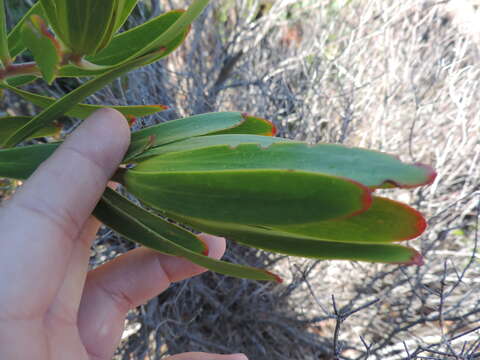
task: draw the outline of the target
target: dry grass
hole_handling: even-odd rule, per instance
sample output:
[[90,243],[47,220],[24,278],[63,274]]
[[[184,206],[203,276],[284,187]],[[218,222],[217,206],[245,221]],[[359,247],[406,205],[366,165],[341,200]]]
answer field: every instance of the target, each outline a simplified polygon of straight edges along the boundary
[[[157,117],[143,120],[142,125],[207,111],[236,109],[268,118],[275,122],[282,136],[314,142],[336,142],[375,149],[397,154],[406,161],[432,163],[439,175],[432,186],[412,191],[395,191],[388,194],[421,209],[429,220],[429,230],[411,245],[421,249],[427,262],[421,269],[356,263],[302,260],[270,255],[231,245],[226,259],[242,263],[268,267],[283,274],[287,282],[278,286],[208,274],[176,285],[146,305],[131,312],[125,337],[116,359],[160,359],[164,354],[185,351],[245,352],[254,360],[289,359],[480,359],[480,273],[477,253],[480,204],[480,40],[462,20],[466,12],[458,9],[458,1],[381,0],[277,1],[238,0],[218,2],[195,24],[187,44],[167,61],[152,65],[130,76],[128,91],[116,85],[92,98],[92,102],[127,103],[164,103],[173,109]],[[97,265],[132,246],[107,231],[99,238],[91,263]],[[149,7],[143,7],[136,17],[143,18],[150,16]],[[260,16],[256,10],[261,3],[270,4]],[[168,8],[181,6],[183,0],[170,1]],[[60,93],[63,89],[58,85],[49,91]]]

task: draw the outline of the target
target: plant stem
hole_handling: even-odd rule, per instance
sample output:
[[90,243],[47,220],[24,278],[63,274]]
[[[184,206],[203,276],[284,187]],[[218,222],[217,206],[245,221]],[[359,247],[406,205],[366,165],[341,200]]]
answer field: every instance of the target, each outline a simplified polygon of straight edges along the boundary
[[40,72],[38,67],[35,62],[25,62],[27,63],[14,64],[6,65],[4,69],[0,69],[0,80],[3,80],[12,77],[23,75],[35,75],[40,76]]

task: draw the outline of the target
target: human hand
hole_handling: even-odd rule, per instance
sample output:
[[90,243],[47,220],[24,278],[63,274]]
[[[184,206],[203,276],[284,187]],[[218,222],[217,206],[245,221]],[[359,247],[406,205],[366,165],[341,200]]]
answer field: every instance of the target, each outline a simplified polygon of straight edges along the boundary
[[[90,215],[128,147],[130,135],[128,125],[124,118],[115,110],[103,109],[95,113],[74,132],[48,160],[44,162],[16,194],[0,208],[1,249],[0,254],[0,360],[65,360],[110,360],[121,338],[126,313],[166,289],[171,283],[199,274],[203,269],[181,258],[164,255],[145,248],[137,248],[88,273],[88,264],[91,244],[100,225],[98,221]],[[168,360],[246,360],[245,355],[217,355],[201,353],[187,353],[169,357]],[[225,239],[207,235],[203,235],[209,247],[209,256],[220,259],[225,249]]]

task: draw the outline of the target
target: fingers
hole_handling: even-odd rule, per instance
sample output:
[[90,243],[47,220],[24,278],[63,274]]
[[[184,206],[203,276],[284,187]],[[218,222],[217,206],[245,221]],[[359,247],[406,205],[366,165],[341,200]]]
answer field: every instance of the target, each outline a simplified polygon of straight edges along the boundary
[[[119,341],[124,327],[124,318],[128,310],[146,302],[166,289],[173,282],[179,281],[196,275],[206,270],[184,259],[165,255],[146,248],[137,248],[92,271],[88,275],[78,317],[78,323],[82,340],[89,352],[97,355],[101,358],[110,358]],[[220,258],[225,250],[225,239],[209,235],[203,235],[203,239],[207,242],[209,249],[209,257]]]
[[38,308],[49,302],[54,295],[64,275],[73,244],[103,191],[108,180],[121,160],[129,142],[129,129],[126,121],[117,111],[104,109],[94,113],[67,139],[51,157],[40,166],[15,196],[0,210],[0,225],[2,232],[0,243],[4,251],[0,252],[0,283],[3,291],[0,295],[0,304],[13,303],[17,308],[24,307],[25,311],[31,310],[25,302]]
[[244,354],[236,354],[226,355],[212,354],[196,352],[191,352],[187,353],[184,353],[172,356],[165,359],[166,360],[249,360]]

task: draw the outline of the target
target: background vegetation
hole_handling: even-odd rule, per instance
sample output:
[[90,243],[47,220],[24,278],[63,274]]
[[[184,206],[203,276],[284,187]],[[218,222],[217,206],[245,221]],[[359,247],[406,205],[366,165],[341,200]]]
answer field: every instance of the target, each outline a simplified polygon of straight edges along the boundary
[[[432,186],[414,191],[397,190],[396,196],[424,212],[429,221],[429,230],[420,238],[411,243],[425,255],[426,263],[422,268],[325,261],[308,261],[276,256],[230,244],[226,258],[237,262],[274,269],[285,277],[284,285],[275,285],[223,277],[210,273],[174,286],[154,300],[130,313],[124,337],[116,359],[159,359],[166,354],[186,351],[245,352],[252,360],[375,359],[480,359],[480,273],[477,253],[479,230],[480,196],[480,34],[472,30],[480,16],[473,1],[317,0],[226,0],[215,2],[194,26],[186,44],[166,60],[137,71],[88,100],[93,103],[128,104],[158,103],[168,105],[171,110],[140,121],[137,127],[192,114],[216,110],[240,110],[274,120],[282,136],[312,142],[335,142],[375,149],[397,154],[405,161],[430,163],[438,170],[438,177]],[[103,228],[92,251],[91,265],[96,266],[135,246]],[[145,1],[137,10],[129,25],[144,21],[154,14],[185,5],[183,0]],[[3,110],[23,115],[31,110],[12,94],[3,98]],[[56,82],[46,90],[56,97],[78,85],[75,80]],[[11,22],[22,13],[19,3],[28,5],[28,0],[9,0]],[[3,181],[0,189],[6,196],[16,184]],[[67,123],[66,132],[75,124]]]

